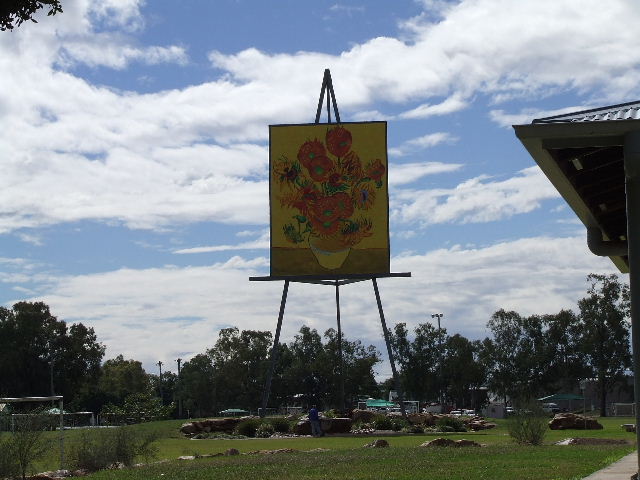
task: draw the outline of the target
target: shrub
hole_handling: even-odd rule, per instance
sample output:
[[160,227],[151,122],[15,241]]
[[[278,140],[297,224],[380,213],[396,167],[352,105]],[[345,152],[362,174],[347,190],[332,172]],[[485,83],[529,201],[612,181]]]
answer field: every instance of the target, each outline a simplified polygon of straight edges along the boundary
[[366,429],[373,429],[374,427],[373,423],[363,422],[365,421],[359,420],[357,422],[353,423],[352,424],[351,430],[354,431]]
[[397,417],[399,418],[392,418],[391,421],[391,429],[396,432],[401,430],[409,425],[409,422],[405,419],[401,417]]
[[248,437],[255,437],[256,431],[262,422],[260,419],[247,419],[240,422],[235,428],[234,433]]
[[18,468],[20,474],[25,480],[27,471],[34,462],[45,454],[48,446],[43,436],[43,431],[51,426],[51,416],[44,414],[42,409],[38,409],[16,417],[14,425],[14,432],[8,437],[7,444],[8,450]]
[[0,438],[0,478],[7,478],[15,476],[18,472],[18,465],[13,454],[9,434],[5,434],[4,438]]
[[424,429],[422,425],[416,424],[410,424],[404,427],[403,427],[401,431],[405,433],[424,433]]
[[446,416],[440,418],[436,421],[436,425],[440,431],[445,432],[466,432],[467,430],[465,425],[463,421],[458,418]]
[[141,433],[130,427],[120,427],[113,429],[106,429],[88,432],[83,432],[78,442],[74,444],[71,450],[71,460],[75,467],[92,471],[103,469],[114,463],[119,462],[127,466],[132,465],[136,457],[141,456],[148,462],[156,454],[157,450],[154,443],[158,436],[155,432],[149,432]]
[[373,425],[376,430],[391,430],[392,428],[392,422],[390,418],[385,415],[377,415],[373,420]]
[[273,435],[275,431],[273,425],[270,423],[261,423],[258,427],[255,432],[255,436],[259,438],[268,438],[272,435]]
[[537,404],[528,404],[517,409],[513,415],[509,417],[508,424],[508,433],[518,444],[538,445],[542,444],[546,433],[548,420],[544,411]]
[[273,427],[274,431],[280,433],[289,433],[290,429],[290,423],[287,419],[280,417],[275,417],[270,419],[269,418],[269,422]]

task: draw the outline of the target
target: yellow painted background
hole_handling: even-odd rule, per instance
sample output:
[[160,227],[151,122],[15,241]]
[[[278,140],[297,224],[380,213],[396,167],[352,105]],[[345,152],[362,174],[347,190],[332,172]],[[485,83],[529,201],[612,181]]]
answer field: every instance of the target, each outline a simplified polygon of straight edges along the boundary
[[[372,256],[368,259],[362,255],[366,252],[359,252],[357,265],[346,265],[340,269],[332,270],[332,273],[388,273],[389,242],[388,221],[388,165],[386,145],[386,122],[364,122],[360,123],[343,123],[342,126],[351,132],[352,136],[351,150],[358,155],[364,169],[369,161],[380,159],[386,170],[382,180],[382,188],[376,188],[375,204],[367,210],[356,210],[358,218],[361,214],[373,222],[372,235],[363,239],[360,243],[352,247],[352,250],[369,250]],[[271,245],[272,249],[271,262],[271,274],[286,275],[321,274],[323,269],[317,270],[315,266],[304,265],[290,272],[291,265],[283,267],[273,263],[283,258],[282,253],[274,255],[274,249],[298,249],[311,250],[306,242],[295,244],[288,241],[283,232],[283,225],[292,222],[292,217],[300,213],[297,209],[282,207],[279,199],[281,186],[273,172],[273,165],[282,155],[292,160],[296,160],[299,149],[307,141],[317,139],[324,143],[327,130],[335,128],[337,124],[309,124],[305,125],[280,125],[270,126],[270,181]],[[365,266],[369,263],[373,266],[369,269]],[[355,268],[362,271],[351,271]]]

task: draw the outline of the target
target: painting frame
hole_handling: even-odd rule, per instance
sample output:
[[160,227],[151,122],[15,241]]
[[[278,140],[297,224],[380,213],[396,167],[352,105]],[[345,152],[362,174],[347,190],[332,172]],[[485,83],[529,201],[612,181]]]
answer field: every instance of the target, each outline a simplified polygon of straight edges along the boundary
[[345,278],[366,275],[384,275],[390,272],[389,208],[387,134],[387,121],[284,124],[269,125],[269,204],[270,226],[270,275],[280,277]]

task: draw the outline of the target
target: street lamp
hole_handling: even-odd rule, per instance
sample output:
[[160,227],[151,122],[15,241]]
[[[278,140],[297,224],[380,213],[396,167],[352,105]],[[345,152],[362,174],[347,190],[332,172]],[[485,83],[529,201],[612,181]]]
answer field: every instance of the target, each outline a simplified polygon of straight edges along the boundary
[[182,418],[182,405],[181,384],[181,364],[182,358],[177,358],[179,359],[176,359],[178,371],[178,414],[179,418]]
[[442,317],[445,316],[441,313],[436,313],[431,315],[432,318],[437,318],[438,326],[438,333],[439,355],[439,399],[442,410],[444,406],[441,384],[442,380],[442,339],[440,334],[441,326],[440,322]]
[[161,402],[162,406],[164,404],[163,399],[162,379],[162,367],[163,363],[162,361],[158,361],[157,365],[159,366],[159,390]]
[[583,408],[584,426],[585,431],[587,422],[586,417],[586,397],[587,379],[581,379],[579,385],[582,392],[583,398]]

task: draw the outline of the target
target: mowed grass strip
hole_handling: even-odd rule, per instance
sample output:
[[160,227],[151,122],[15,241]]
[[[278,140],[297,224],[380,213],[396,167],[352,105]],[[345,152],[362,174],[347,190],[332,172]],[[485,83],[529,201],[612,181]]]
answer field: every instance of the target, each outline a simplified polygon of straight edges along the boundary
[[565,480],[581,478],[632,451],[632,447],[560,447],[556,446],[526,447],[511,445],[496,445],[480,448],[441,448],[395,447],[380,449],[357,449],[308,452],[281,453],[269,455],[246,455],[198,459],[193,461],[176,461],[125,470],[102,471],[91,475],[91,479],[118,480],[164,479],[200,480],[227,479],[265,479],[272,478],[280,480],[309,479],[406,479],[455,480],[459,479],[524,480]]
[[[309,437],[274,439],[190,440],[179,433],[178,428],[183,421],[152,422],[129,427],[141,431],[155,431],[158,435],[158,459],[170,459],[169,463],[121,471],[98,472],[92,478],[183,478],[187,479],[244,478],[255,480],[262,478],[445,478],[461,479],[468,478],[578,479],[611,463],[634,449],[636,435],[624,431],[619,425],[634,422],[631,417],[598,418],[604,430],[582,430],[547,431],[544,447],[526,447],[515,445],[509,436],[506,420],[497,420],[497,428],[485,431],[450,434],[433,433],[420,435],[357,437]],[[466,438],[488,446],[478,449],[425,449],[417,447],[422,443],[441,436],[456,440]],[[556,446],[552,444],[567,437],[587,437],[625,439],[631,443],[627,446]],[[193,461],[175,461],[180,455],[206,455],[223,453],[230,448],[235,448],[244,453],[258,450],[293,449],[298,452],[269,455],[246,455],[197,459]],[[45,436],[51,441],[51,447],[46,457],[37,462],[34,471],[52,470],[59,467],[58,432],[46,432]],[[363,445],[376,438],[385,438],[392,446],[388,449],[362,449]],[[74,442],[80,441],[82,431],[65,431],[65,441],[67,456]],[[325,448],[331,451],[304,453],[317,448]]]

